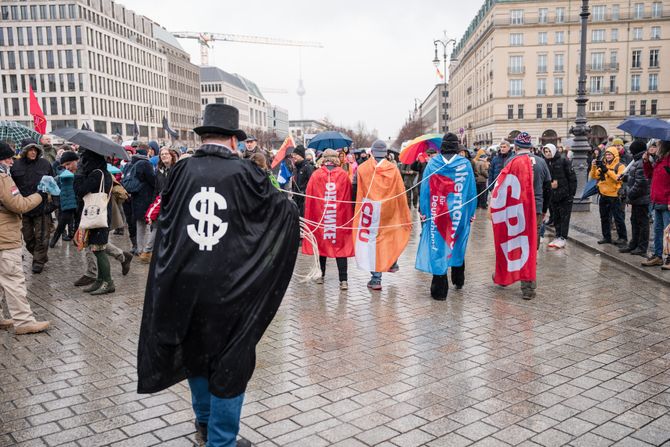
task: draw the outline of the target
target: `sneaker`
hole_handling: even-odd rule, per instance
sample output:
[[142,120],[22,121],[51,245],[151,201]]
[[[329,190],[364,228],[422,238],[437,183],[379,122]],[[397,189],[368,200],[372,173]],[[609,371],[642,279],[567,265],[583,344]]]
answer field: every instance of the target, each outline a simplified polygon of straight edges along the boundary
[[390,273],[395,273],[399,271],[399,267],[397,263],[397,262],[390,267],[389,272]]
[[340,284],[340,290],[348,290],[348,282],[346,281],[341,281]]
[[90,294],[94,296],[108,294],[115,292],[115,287],[113,282],[102,282],[101,286],[100,287],[93,291],[89,292]]
[[661,266],[662,270],[670,270],[670,256],[668,256],[665,261],[662,267]]
[[195,436],[196,443],[200,446],[206,446],[208,437],[208,428],[207,424],[202,424],[196,421],[194,423],[196,431]]
[[554,245],[553,246],[558,249],[562,249],[565,248],[566,244],[566,240],[563,238],[559,238],[554,241]]
[[382,287],[381,280],[377,279],[372,279],[367,283],[367,287],[372,290],[382,290]]
[[74,286],[78,287],[87,286],[93,284],[96,280],[96,278],[89,277],[89,276],[84,275],[76,281],[74,282]]
[[121,263],[122,271],[122,275],[125,276],[129,273],[130,267],[130,265],[133,259],[133,255],[131,253],[127,252],[123,252],[124,258],[123,262]]
[[553,240],[548,244],[548,247],[555,248],[556,248],[556,245],[558,241],[558,238],[557,238]]
[[11,319],[0,319],[0,330],[5,330],[9,329],[13,327],[13,320]]
[[36,322],[20,326],[15,328],[15,335],[23,335],[42,332],[46,330],[50,327],[50,321],[44,321],[42,322]]
[[35,274],[41,274],[44,268],[44,266],[40,264],[33,264],[32,267],[32,272]]
[[103,281],[101,280],[95,280],[94,282],[87,287],[83,289],[82,288],[83,292],[89,293],[93,292],[102,286]]
[[663,262],[662,258],[659,257],[654,255],[646,260],[640,264],[645,267],[659,266],[663,266]]
[[606,244],[610,244],[612,243],[611,239],[602,239],[597,241],[597,244],[601,245]]
[[139,261],[145,264],[149,264],[151,262],[152,254],[153,253],[148,252],[144,252],[139,255]]
[[315,280],[316,285],[317,284],[324,284],[324,277],[320,277]]

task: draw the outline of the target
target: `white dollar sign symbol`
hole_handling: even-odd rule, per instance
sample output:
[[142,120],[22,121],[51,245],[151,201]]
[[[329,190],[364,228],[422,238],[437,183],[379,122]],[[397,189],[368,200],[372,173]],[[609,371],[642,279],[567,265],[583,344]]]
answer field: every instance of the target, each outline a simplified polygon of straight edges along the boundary
[[[192,224],[188,225],[187,230],[189,236],[194,242],[198,244],[200,251],[212,251],[213,246],[216,245],[227,231],[228,223],[223,221],[216,214],[217,207],[220,209],[227,209],[227,203],[224,197],[216,192],[214,187],[202,187],[200,192],[194,195],[190,201],[189,208],[192,217],[198,221],[197,226]],[[219,228],[214,232],[215,227]]]

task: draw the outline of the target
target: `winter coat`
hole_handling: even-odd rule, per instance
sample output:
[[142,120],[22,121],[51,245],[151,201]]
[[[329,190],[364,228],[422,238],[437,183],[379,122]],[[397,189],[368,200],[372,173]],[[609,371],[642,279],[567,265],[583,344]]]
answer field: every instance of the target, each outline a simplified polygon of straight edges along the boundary
[[650,202],[650,192],[649,181],[645,175],[642,157],[642,152],[634,156],[634,162],[629,171],[626,186],[626,198],[628,203],[632,205],[648,205]]
[[487,181],[490,188],[492,188],[494,183],[505,165],[510,158],[510,157],[514,155],[512,151],[511,151],[506,154],[499,153],[492,159],[490,163],[488,176]]
[[[37,145],[29,145],[21,151],[20,159],[16,160],[10,171],[13,180],[21,193],[25,198],[37,192],[37,187],[44,175],[55,176],[50,162],[41,157],[43,152],[41,147]],[[45,207],[43,203],[25,214],[28,216],[38,216],[51,213],[55,209],[49,209],[53,207]],[[37,148],[37,158],[34,160],[27,159],[27,148]]]
[[[81,160],[82,169],[81,177],[75,184],[75,191],[78,200],[82,201],[87,194],[92,193],[98,193],[100,190],[101,176],[104,177],[103,187],[105,192],[109,194],[112,188],[113,183],[112,178],[107,170],[105,158],[100,155],[88,151],[84,151]],[[109,228],[89,229],[89,237],[88,241],[89,245],[104,245],[108,243]],[[110,199],[107,206],[108,226],[111,224],[112,208],[112,204]]]
[[137,164],[135,174],[142,183],[142,188],[137,192],[131,194],[131,200],[132,212],[135,220],[143,220],[147,210],[154,201],[156,197],[155,193],[156,185],[156,176],[152,165],[146,156],[138,155],[134,155],[130,163],[126,168],[126,174],[133,165]]
[[57,158],[57,154],[56,150],[52,145],[48,144],[49,145],[44,145],[42,146],[43,150],[43,155],[42,153],[43,158],[49,162],[51,164],[55,163]]
[[74,174],[67,170],[63,170],[57,178],[57,182],[61,190],[60,199],[60,207],[61,211],[77,210],[77,200],[74,188]]
[[400,164],[399,167],[405,188],[406,189],[411,188],[414,184],[415,180],[417,176],[417,171],[414,171],[412,168],[413,165],[405,164]]
[[[606,170],[604,173],[597,165],[592,165],[589,174],[591,178],[599,180],[597,182],[599,193],[604,196],[611,197],[618,197],[618,191],[622,186],[622,182],[619,178],[625,170],[625,166],[619,161],[619,154],[616,148],[610,147],[605,151],[612,154],[614,157],[611,163],[605,164]],[[605,157],[603,156],[602,162],[605,163]]]
[[551,203],[558,203],[572,200],[576,193],[577,187],[577,178],[571,162],[564,156],[557,152],[556,152],[555,156],[549,161],[549,165],[552,181],[557,181],[558,185],[556,189],[551,189]]
[[545,159],[531,153],[524,153],[522,154],[515,154],[511,157],[506,157],[505,161],[505,165],[509,163],[514,157],[525,156],[530,158],[533,170],[533,183],[534,195],[536,206],[536,213],[544,212],[546,209],[546,194],[547,188],[550,188],[551,179],[551,173]]
[[159,168],[155,172],[155,185],[154,198],[161,194],[167,185],[168,176],[169,174],[170,168],[165,167]]
[[0,250],[5,250],[21,248],[23,243],[21,230],[22,226],[22,214],[27,212],[40,205],[42,201],[42,197],[38,192],[25,197],[20,193],[18,188],[12,178],[7,173],[5,168],[0,166]]
[[665,156],[653,164],[649,162],[644,162],[644,171],[647,178],[651,179],[651,185],[650,198],[652,203],[670,206],[670,155]]
[[475,163],[474,170],[476,183],[487,183],[489,174],[490,167],[490,163],[488,161],[479,159]]

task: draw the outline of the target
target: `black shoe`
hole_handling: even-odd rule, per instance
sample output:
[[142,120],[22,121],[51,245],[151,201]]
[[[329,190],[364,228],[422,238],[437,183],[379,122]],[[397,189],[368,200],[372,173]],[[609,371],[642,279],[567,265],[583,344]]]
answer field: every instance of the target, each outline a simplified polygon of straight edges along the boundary
[[627,239],[624,239],[620,238],[613,242],[615,243],[612,244],[619,246],[627,246],[628,242]]
[[125,276],[129,273],[130,267],[130,265],[133,259],[133,255],[131,253],[127,252],[123,252],[124,256],[124,260],[121,264],[122,270],[122,275]]
[[199,446],[205,446],[207,443],[208,435],[207,437],[208,432],[208,428],[207,424],[201,424],[196,421],[194,423],[196,431],[195,437],[197,442]]
[[32,267],[32,272],[35,274],[41,274],[44,268],[44,266],[39,264],[33,264]]
[[64,242],[68,242],[72,240],[73,238],[73,236],[68,235],[64,235],[63,234],[62,239]]
[[634,250],[630,247],[626,246],[621,248],[618,250],[620,253],[630,253]]
[[602,239],[597,241],[597,244],[601,245],[604,244],[610,244],[613,242],[609,239]]
[[92,284],[96,282],[96,279],[85,275],[84,275],[76,281],[74,282],[74,286],[78,287],[87,286]]
[[646,257],[647,253],[647,250],[639,249],[641,248],[637,248],[631,251],[630,252],[631,255],[636,255],[644,257]]
[[240,439],[238,439],[236,443],[236,447],[253,447],[253,444],[248,440],[244,438],[240,437]]
[[49,243],[49,248],[54,248],[59,238],[57,235],[54,235],[51,239]]
[[461,290],[463,288],[463,284],[456,284],[454,285],[456,290]]

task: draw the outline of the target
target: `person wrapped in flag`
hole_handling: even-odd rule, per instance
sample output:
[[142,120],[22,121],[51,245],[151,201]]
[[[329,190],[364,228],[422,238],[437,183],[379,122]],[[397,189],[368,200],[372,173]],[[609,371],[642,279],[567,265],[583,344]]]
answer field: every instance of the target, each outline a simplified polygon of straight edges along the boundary
[[448,133],[443,138],[440,148],[440,154],[430,160],[424,172],[424,183],[420,192],[420,213],[424,220],[416,261],[416,269],[432,274],[431,295],[435,300],[446,300],[449,288],[448,269],[452,268],[452,281],[457,289],[463,288],[465,278],[465,256],[471,223],[477,206],[476,199],[476,187],[472,165],[468,159],[458,155],[459,147],[458,137],[452,133]]

